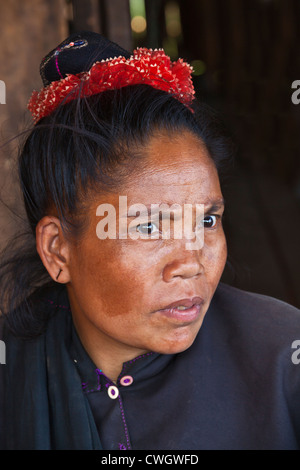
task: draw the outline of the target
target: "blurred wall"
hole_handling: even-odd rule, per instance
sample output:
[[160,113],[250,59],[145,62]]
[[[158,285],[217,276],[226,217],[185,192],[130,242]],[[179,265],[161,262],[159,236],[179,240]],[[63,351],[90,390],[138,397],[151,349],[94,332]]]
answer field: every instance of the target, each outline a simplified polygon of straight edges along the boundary
[[225,217],[225,226],[229,249],[229,256],[233,269],[227,271],[226,280],[238,287],[275,296],[300,307],[300,252],[299,248],[300,232],[300,107],[292,103],[292,82],[300,79],[300,56],[298,50],[300,39],[300,2],[296,0],[180,0],[183,37],[180,45],[182,54],[191,60],[200,59],[205,67],[205,72],[195,78],[198,97],[211,104],[224,113],[226,122],[235,136],[239,146],[233,177],[225,191],[227,206]]
[[[6,104],[0,104],[0,128],[1,144],[14,137],[31,124],[31,119],[26,106],[33,89],[40,89],[41,85],[39,74],[39,64],[43,56],[64,38],[67,32],[66,7],[64,0],[25,0],[21,2],[17,0],[7,0],[0,2],[1,31],[0,36],[0,79],[4,81],[6,86]],[[1,222],[0,239],[0,247],[3,247],[6,241],[19,226],[20,222],[18,215],[23,213],[21,200],[18,189],[15,167],[15,159],[19,141],[14,140],[0,149],[0,195],[4,202],[0,206],[0,218]],[[12,209],[17,215],[12,214]],[[8,204],[9,210],[4,204]]]
[[[23,227],[23,207],[17,182],[15,164],[18,146],[22,140],[13,138],[32,125],[31,117],[26,107],[33,89],[39,90],[42,84],[39,74],[39,65],[43,57],[70,34],[75,31],[90,30],[101,32],[114,41],[122,43],[126,48],[131,49],[131,36],[129,4],[128,0],[74,0],[25,0],[21,2],[17,0],[5,0],[0,3],[1,33],[0,60],[0,79],[6,84],[6,104],[0,104],[0,171],[0,219],[1,223],[0,238],[0,250],[4,247],[10,236]],[[10,140],[6,146],[2,145]]]

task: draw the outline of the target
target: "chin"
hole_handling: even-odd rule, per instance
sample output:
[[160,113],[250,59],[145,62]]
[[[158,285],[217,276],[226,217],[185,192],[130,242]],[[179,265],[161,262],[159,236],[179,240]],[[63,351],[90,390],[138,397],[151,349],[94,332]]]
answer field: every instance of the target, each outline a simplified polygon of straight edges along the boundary
[[157,352],[161,354],[175,354],[183,352],[192,346],[193,343],[197,335],[198,334],[191,336],[183,338],[179,338],[175,340],[167,340],[155,349],[155,352]]

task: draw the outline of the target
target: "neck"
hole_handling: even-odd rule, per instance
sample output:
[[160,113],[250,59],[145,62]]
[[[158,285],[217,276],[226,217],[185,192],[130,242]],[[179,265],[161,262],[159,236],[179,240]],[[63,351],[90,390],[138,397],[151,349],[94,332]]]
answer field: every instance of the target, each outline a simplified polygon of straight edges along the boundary
[[116,383],[123,367],[123,363],[131,360],[140,355],[144,354],[148,351],[130,346],[120,343],[113,338],[108,337],[99,330],[92,328],[87,330],[80,327],[80,322],[73,316],[74,324],[78,335],[84,348],[98,369],[101,369],[104,375],[112,381]]

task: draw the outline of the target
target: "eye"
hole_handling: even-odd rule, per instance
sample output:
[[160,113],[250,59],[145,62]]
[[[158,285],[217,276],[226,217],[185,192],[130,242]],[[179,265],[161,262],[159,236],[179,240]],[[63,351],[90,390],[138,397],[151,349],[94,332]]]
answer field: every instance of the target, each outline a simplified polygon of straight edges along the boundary
[[159,229],[158,228],[155,223],[150,222],[148,223],[141,224],[136,227],[136,230],[142,234],[147,235],[154,234],[152,233],[158,232]]
[[208,215],[203,219],[202,223],[204,228],[212,228],[217,224],[218,218],[221,216],[213,215]]

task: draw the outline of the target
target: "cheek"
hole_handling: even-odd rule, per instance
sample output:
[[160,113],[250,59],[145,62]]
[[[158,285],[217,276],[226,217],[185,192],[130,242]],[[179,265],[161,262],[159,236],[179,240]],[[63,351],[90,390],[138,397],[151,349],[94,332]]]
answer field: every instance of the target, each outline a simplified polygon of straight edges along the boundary
[[[146,259],[134,246],[128,246],[123,241],[115,240],[104,240],[96,242],[93,247],[90,243],[78,250],[77,260],[74,259],[73,265],[74,269],[72,273],[74,288],[77,292],[84,292],[84,296],[92,307],[94,311],[99,310],[105,311],[111,316],[116,316],[121,314],[128,315],[136,310],[139,305],[147,299],[147,293],[151,292],[150,284],[153,277],[153,273],[150,266],[145,263]],[[77,266],[80,266],[79,271]]]
[[212,281],[218,282],[221,276],[224,269],[227,257],[227,245],[225,236],[223,230],[216,240],[208,240],[205,246],[205,270],[209,275]]

